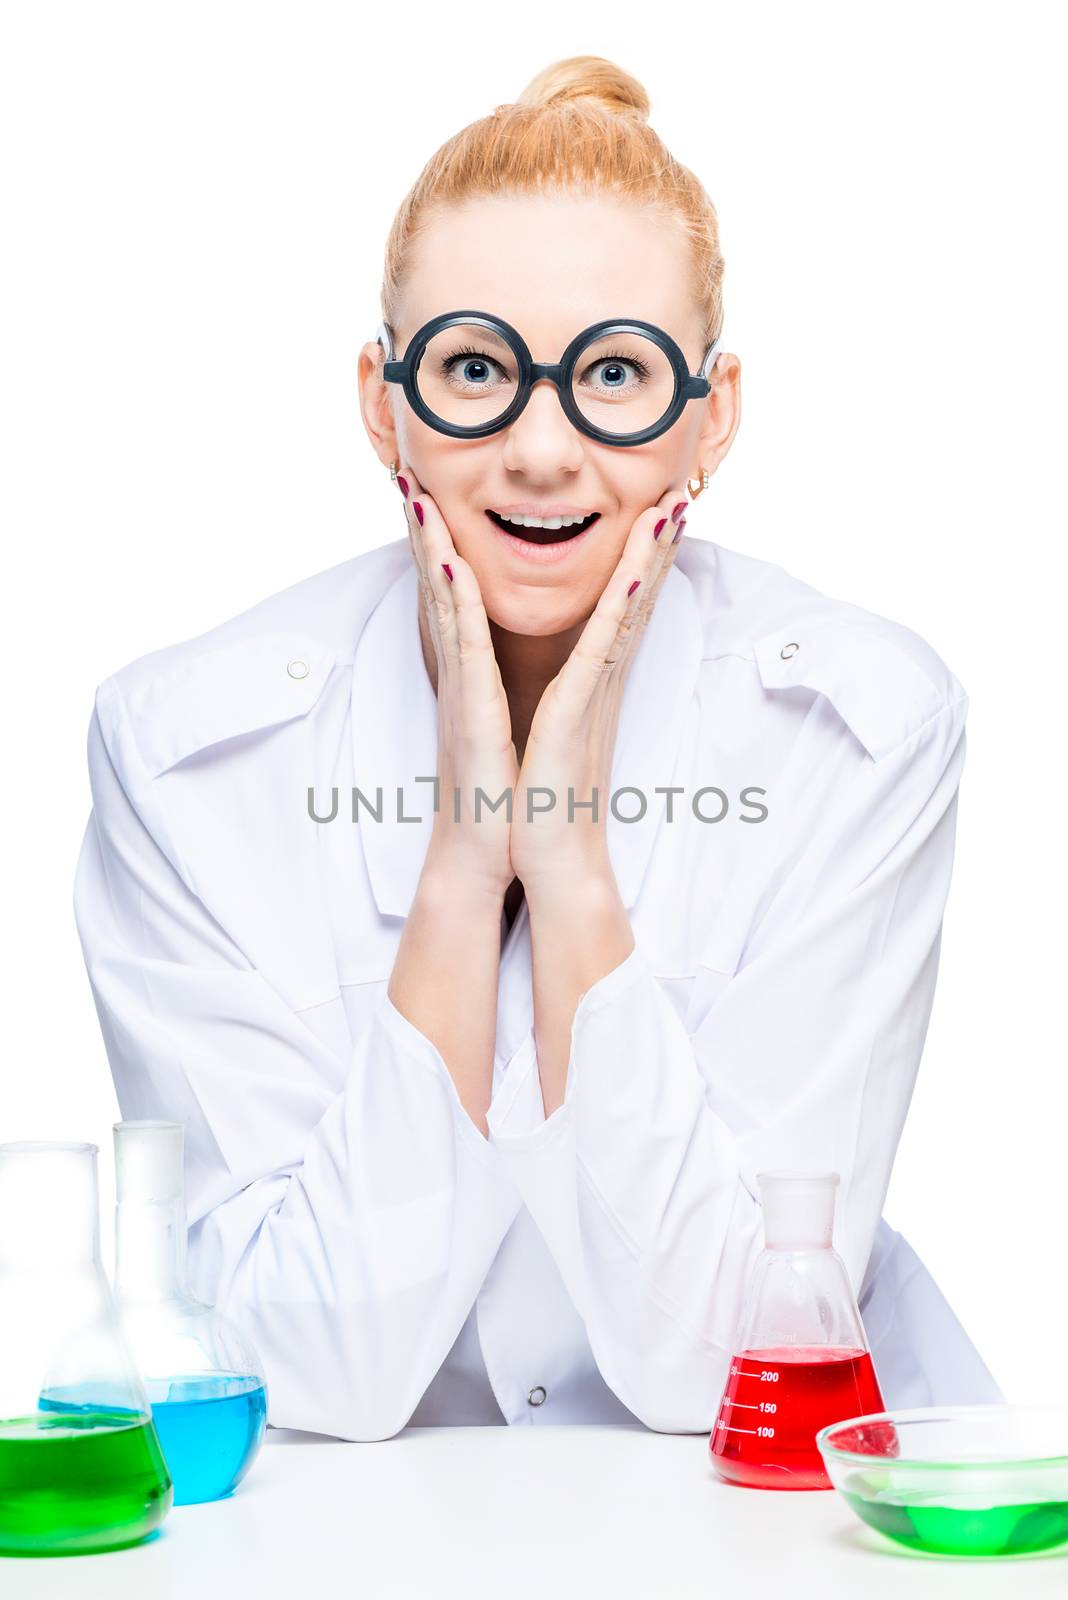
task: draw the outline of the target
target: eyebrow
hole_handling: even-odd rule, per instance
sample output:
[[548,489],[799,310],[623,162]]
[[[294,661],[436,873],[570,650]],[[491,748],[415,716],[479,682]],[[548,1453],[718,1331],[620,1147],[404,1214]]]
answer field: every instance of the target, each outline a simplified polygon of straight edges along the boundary
[[450,339],[462,336],[466,328],[470,327],[474,337],[489,344],[494,344],[503,350],[510,351],[510,347],[505,339],[493,329],[485,328],[478,324],[467,324],[459,323],[439,331],[435,339],[446,338]]

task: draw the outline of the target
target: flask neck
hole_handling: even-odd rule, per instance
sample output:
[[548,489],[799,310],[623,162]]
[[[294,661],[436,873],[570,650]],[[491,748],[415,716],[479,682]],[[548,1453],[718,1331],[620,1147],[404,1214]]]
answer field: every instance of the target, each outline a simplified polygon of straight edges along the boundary
[[116,1206],[115,1288],[118,1298],[125,1301],[146,1301],[188,1298],[187,1271],[187,1226],[184,1198],[176,1197],[164,1202],[125,1199]]
[[758,1174],[763,1206],[766,1248],[779,1251],[828,1249],[832,1248],[835,1194],[839,1179],[836,1173],[813,1174],[781,1170]]

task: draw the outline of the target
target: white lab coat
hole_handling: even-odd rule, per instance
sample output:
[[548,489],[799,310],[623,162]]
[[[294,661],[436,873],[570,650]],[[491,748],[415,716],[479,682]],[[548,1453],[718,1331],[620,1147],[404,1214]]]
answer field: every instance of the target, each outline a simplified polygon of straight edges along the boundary
[[[763,1243],[756,1173],[780,1165],[839,1171],[835,1241],[851,1275],[888,1405],[996,1401],[1003,1396],[921,1261],[880,1216],[932,1009],[965,743],[966,693],[934,651],[908,628],[819,593],[777,566],[690,536],[667,577],[625,686],[612,778],[621,795],[606,825],[611,859],[637,942],[632,953],[584,994],[574,1020],[565,1102],[545,1120],[533,1036],[529,919],[525,902],[503,938],[489,1139],[469,1120],[437,1048],[390,1003],[387,985],[430,835],[436,757],[436,700],[421,656],[416,575],[405,538],[305,580],[202,635],[135,660],[98,686],[88,745],[93,807],[75,877],[76,918],[122,1115],[185,1122],[192,1285],[243,1324],[266,1364],[272,1424],[362,1440],[384,1440],[411,1423],[641,1423],[654,1430],[706,1432],[713,1426],[752,1264]],[[692,797],[713,785],[728,796],[727,816],[702,823]],[[372,802],[383,789],[383,821],[350,820],[354,785]],[[671,823],[656,787],[682,786]],[[712,819],[724,802],[707,792],[695,804]]]

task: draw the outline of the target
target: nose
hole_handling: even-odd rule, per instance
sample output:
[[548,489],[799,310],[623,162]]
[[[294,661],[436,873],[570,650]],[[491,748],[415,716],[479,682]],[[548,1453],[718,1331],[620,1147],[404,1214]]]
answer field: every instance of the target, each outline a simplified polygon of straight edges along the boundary
[[529,399],[521,414],[505,429],[504,463],[506,468],[524,473],[532,478],[548,479],[563,470],[576,471],[581,466],[584,452],[584,438],[565,416],[555,385],[548,379],[539,379],[533,385]]

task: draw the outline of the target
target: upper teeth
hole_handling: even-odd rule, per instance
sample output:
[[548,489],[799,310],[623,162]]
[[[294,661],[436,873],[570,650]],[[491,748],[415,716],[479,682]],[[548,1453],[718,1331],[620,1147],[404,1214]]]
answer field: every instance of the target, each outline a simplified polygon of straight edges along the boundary
[[520,526],[553,529],[574,525],[586,520],[585,516],[540,518],[535,516],[526,516],[497,513],[501,519]]

